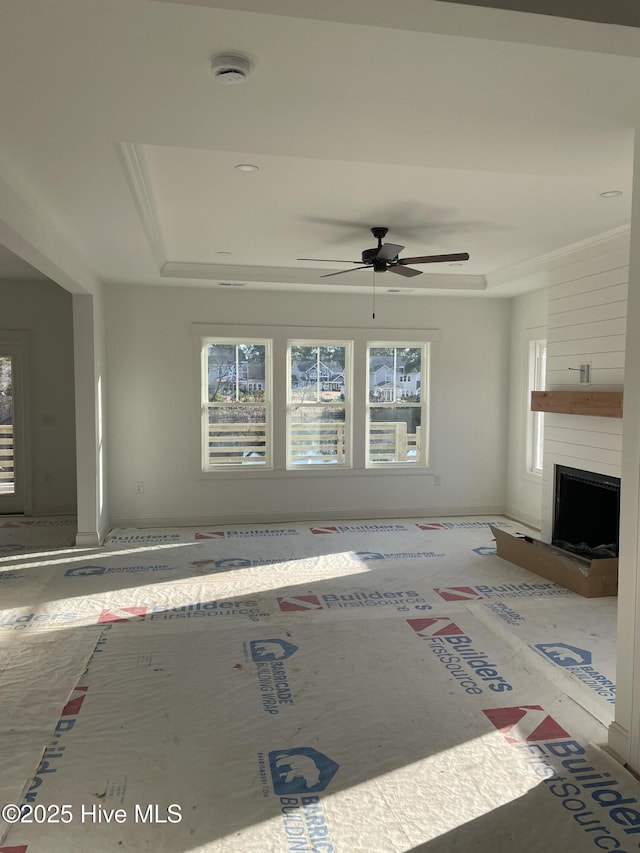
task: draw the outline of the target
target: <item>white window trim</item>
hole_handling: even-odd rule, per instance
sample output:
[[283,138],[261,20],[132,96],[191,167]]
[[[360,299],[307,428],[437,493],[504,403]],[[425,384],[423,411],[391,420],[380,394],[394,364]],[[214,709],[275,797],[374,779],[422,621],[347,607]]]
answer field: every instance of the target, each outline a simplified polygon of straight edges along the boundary
[[[201,414],[200,433],[201,441],[200,466],[202,473],[209,474],[221,471],[240,471],[248,468],[269,471],[273,470],[273,431],[272,392],[268,393],[273,386],[272,377],[272,344],[270,339],[254,337],[246,338],[232,337],[228,335],[204,336],[200,338],[200,410]],[[206,349],[208,344],[221,344],[233,346],[252,344],[265,347],[265,398],[263,403],[265,410],[265,460],[257,465],[245,465],[234,463],[222,463],[209,467],[207,463],[208,455],[208,441],[209,409],[213,406],[208,400],[208,366]],[[238,369],[237,379],[242,378]],[[224,408],[224,404],[213,407]]]
[[[192,323],[190,328],[193,348],[193,422],[192,469],[196,480],[237,480],[241,478],[269,478],[376,477],[391,473],[413,476],[430,474],[434,456],[430,426],[431,413],[437,405],[432,396],[435,384],[433,375],[429,377],[429,403],[424,427],[430,452],[426,467],[412,463],[386,463],[382,466],[366,467],[366,394],[368,383],[368,364],[365,355],[367,345],[375,341],[394,342],[402,346],[428,344],[435,345],[440,341],[441,333],[436,329],[416,329],[341,327],[222,324]],[[268,469],[263,466],[246,466],[222,467],[212,470],[202,470],[202,342],[203,338],[235,339],[241,342],[264,340],[272,341],[271,352],[274,378],[271,397],[272,467]],[[319,341],[352,341],[352,447],[351,468],[333,465],[301,466],[289,470],[286,466],[286,423],[287,381],[280,381],[277,370],[286,371],[288,340]],[[435,346],[430,346],[430,372],[434,367]]]
[[[332,340],[311,338],[287,339],[286,380],[286,415],[285,419],[286,447],[286,470],[293,472],[318,468],[352,469],[352,463],[353,431],[352,427],[353,417],[353,342],[347,339],[338,339]],[[307,466],[291,462],[291,449],[290,445],[291,437],[291,415],[294,404],[291,399],[291,376],[292,372],[291,353],[291,348],[296,346],[321,347],[345,347],[345,398],[341,405],[345,408],[345,461],[340,463],[319,463]],[[304,406],[313,404],[299,404]],[[323,381],[318,378],[317,382]]]
[[544,413],[532,412],[531,407],[531,391],[544,390],[544,381],[540,381],[538,366],[542,346],[546,349],[547,341],[540,331],[536,330],[538,334],[532,333],[527,342],[527,388],[525,428],[525,453],[524,468],[526,477],[537,482],[541,481],[543,476],[543,467],[535,468],[533,464],[534,448],[534,443],[536,432],[536,420],[538,423],[538,428],[544,435]]
[[[366,347],[367,378],[365,403],[366,415],[365,451],[368,458],[370,420],[369,415],[371,408],[381,407],[402,406],[413,408],[419,408],[421,412],[421,439],[419,455],[415,462],[372,462],[366,459],[365,466],[368,470],[408,469],[417,468],[423,471],[429,468],[429,430],[431,406],[430,401],[430,379],[431,369],[430,360],[431,342],[423,340],[417,341],[409,341],[404,338],[399,341],[394,339],[368,341]],[[394,402],[384,403],[371,403],[369,382],[371,374],[369,370],[370,356],[370,350],[378,347],[401,349],[418,348],[422,350],[420,376],[421,374],[420,402],[411,402],[401,399]],[[396,371],[392,371],[392,381],[394,376]],[[403,375],[398,380],[402,381]]]

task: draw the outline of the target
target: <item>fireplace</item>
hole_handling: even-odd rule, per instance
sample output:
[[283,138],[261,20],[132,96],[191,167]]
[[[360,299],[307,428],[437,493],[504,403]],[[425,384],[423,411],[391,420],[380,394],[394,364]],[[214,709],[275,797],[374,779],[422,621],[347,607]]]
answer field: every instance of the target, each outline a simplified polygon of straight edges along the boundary
[[552,545],[591,559],[618,557],[620,501],[620,478],[557,465],[555,469],[555,492]]

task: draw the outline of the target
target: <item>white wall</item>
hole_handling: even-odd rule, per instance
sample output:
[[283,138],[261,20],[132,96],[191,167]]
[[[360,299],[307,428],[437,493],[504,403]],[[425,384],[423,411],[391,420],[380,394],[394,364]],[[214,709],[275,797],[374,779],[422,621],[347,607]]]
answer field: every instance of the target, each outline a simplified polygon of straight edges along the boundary
[[532,340],[547,338],[547,287],[512,298],[510,365],[508,469],[506,509],[510,516],[536,528],[540,528],[542,489],[542,476],[527,471],[527,457],[526,434],[530,410],[529,385],[529,347]]
[[51,281],[0,280],[0,327],[9,330],[25,330],[29,332],[29,372],[28,383],[30,422],[27,427],[31,458],[31,479],[32,511],[34,515],[55,514],[70,514],[76,512],[76,481],[72,299],[70,294]]
[[98,286],[94,293],[73,293],[73,304],[76,392],[77,454],[78,477],[77,482],[78,503],[76,544],[90,546],[100,544],[109,529],[109,513],[106,477],[106,457],[107,443],[105,409],[106,397],[106,351],[102,289]]
[[[455,297],[378,297],[376,320],[371,319],[371,299],[353,295],[284,294],[197,288],[110,286],[105,289],[107,355],[110,518],[113,525],[189,524],[204,521],[255,521],[303,518],[378,517],[503,511],[505,500],[510,300]],[[199,413],[195,404],[198,378],[190,332],[192,323],[228,323],[342,327],[439,329],[441,338],[434,354],[431,428],[432,472],[331,471],[275,472],[266,477],[240,478],[235,471],[202,479],[195,463],[199,438]],[[135,482],[144,481],[144,494],[135,494]],[[434,486],[433,472],[441,476],[443,485]]]
[[[623,390],[624,377],[629,253],[628,248],[617,251],[554,271],[550,275],[548,325],[547,390],[570,390],[580,388],[578,371],[568,370],[584,363],[591,363],[591,390]],[[544,468],[542,498],[542,541],[551,541],[553,508],[554,468],[557,464],[619,477],[622,469],[622,419],[559,414],[545,414]]]

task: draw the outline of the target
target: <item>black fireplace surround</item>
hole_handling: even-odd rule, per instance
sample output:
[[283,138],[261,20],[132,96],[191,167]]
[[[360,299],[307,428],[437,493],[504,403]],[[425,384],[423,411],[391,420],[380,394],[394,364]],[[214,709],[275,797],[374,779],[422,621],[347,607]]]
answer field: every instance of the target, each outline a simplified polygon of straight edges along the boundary
[[563,466],[555,465],[555,491],[552,544],[562,549],[589,559],[618,557],[620,502],[620,478],[604,475]]

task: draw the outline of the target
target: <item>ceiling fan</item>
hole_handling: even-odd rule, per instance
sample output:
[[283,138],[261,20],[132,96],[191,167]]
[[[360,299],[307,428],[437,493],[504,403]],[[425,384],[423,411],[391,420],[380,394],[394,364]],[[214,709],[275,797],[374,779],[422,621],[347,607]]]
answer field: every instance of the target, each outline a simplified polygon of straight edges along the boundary
[[378,241],[378,247],[364,250],[359,261],[345,261],[332,259],[298,258],[299,261],[316,261],[334,263],[348,263],[359,264],[353,268],[323,275],[322,278],[341,274],[360,269],[373,268],[375,273],[390,271],[408,277],[420,275],[423,271],[410,268],[407,264],[417,264],[451,262],[459,262],[469,260],[469,253],[463,253],[432,255],[399,259],[398,255],[405,247],[401,245],[381,242],[388,232],[388,227],[372,227],[371,232]]

